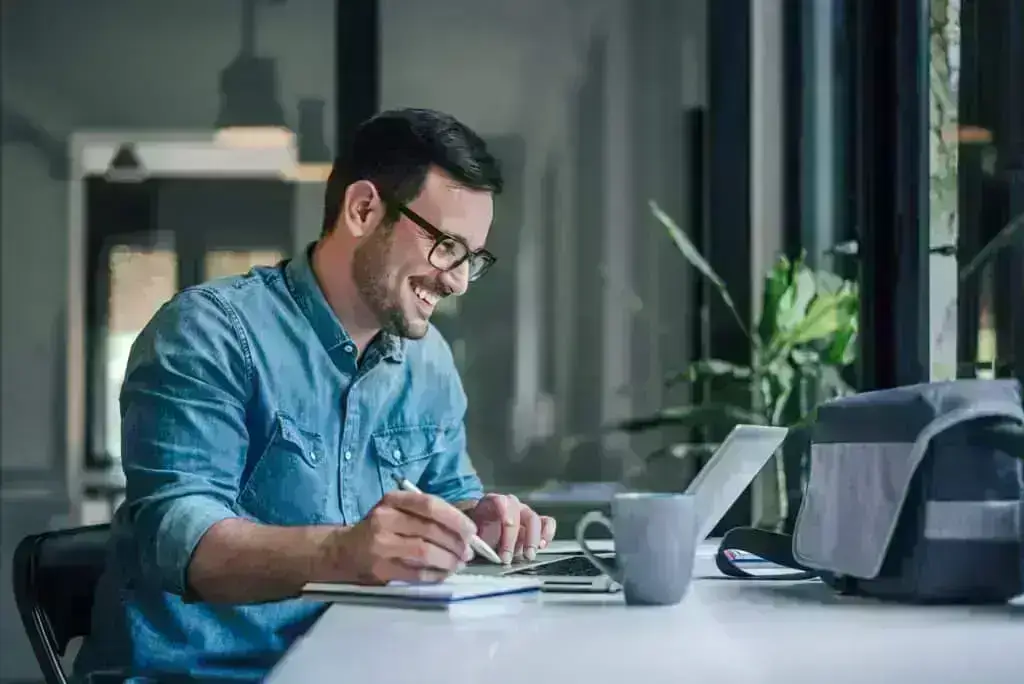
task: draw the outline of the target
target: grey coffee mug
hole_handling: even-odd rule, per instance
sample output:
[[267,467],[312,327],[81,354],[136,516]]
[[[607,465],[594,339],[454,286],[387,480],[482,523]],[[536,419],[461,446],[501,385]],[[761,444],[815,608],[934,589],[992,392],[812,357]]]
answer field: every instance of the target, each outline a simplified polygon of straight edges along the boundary
[[[691,584],[697,544],[696,506],[693,495],[664,493],[625,493],[616,495],[612,501],[612,520],[599,511],[589,511],[579,522],[576,529],[576,539],[583,553],[596,567],[622,586],[626,603],[632,605],[672,605],[680,603]],[[586,530],[594,523],[603,525],[611,531],[614,540],[616,567],[612,568],[592,551],[586,543]]]

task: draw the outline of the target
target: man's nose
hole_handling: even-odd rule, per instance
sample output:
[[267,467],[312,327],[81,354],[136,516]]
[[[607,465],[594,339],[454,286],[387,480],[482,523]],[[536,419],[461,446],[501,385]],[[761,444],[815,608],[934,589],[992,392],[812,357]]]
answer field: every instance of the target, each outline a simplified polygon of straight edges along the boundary
[[469,280],[469,267],[468,262],[464,262],[455,268],[442,273],[441,278],[444,285],[452,294],[458,296],[464,294],[468,288]]

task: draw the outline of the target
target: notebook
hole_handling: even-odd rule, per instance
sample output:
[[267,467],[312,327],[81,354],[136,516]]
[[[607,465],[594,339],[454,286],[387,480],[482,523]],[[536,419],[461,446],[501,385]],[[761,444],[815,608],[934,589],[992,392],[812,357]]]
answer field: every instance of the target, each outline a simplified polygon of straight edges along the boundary
[[308,583],[303,587],[302,598],[327,602],[398,607],[426,610],[465,610],[466,605],[474,605],[500,603],[505,607],[512,601],[534,597],[539,594],[542,582],[529,578],[519,578],[483,576],[468,574],[456,574],[439,583],[416,583],[394,582],[381,586],[320,582]]

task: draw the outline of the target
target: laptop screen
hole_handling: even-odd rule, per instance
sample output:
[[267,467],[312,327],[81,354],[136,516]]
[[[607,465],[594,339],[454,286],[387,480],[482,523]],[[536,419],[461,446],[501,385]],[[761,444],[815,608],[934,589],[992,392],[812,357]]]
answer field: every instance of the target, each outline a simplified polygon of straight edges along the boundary
[[690,484],[685,492],[695,496],[698,515],[698,541],[706,539],[782,444],[788,432],[788,428],[769,426],[739,425],[734,428],[715,453]]

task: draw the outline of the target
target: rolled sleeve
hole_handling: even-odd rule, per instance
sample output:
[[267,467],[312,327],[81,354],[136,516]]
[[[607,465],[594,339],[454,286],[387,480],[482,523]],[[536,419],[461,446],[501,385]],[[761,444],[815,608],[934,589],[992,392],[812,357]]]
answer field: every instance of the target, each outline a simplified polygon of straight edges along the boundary
[[122,461],[126,477],[126,509],[139,548],[141,571],[147,580],[157,582],[163,590],[183,596],[188,594],[187,572],[194,550],[209,528],[223,519],[239,517],[235,505],[248,447],[245,407],[251,385],[251,359],[242,329],[232,309],[215,291],[196,288],[182,292],[160,310],[133,345],[121,393],[122,435]]
[[213,525],[223,520],[236,517],[234,511],[214,499],[197,494],[172,501],[164,509],[152,552],[154,572],[158,574],[162,586],[165,590],[181,595],[188,595],[187,570],[195,549],[201,539]]

